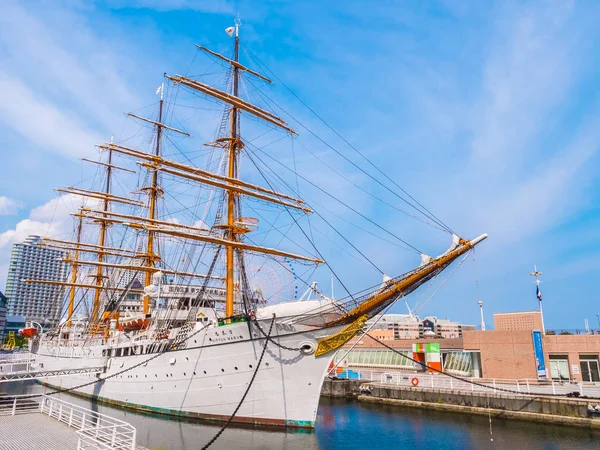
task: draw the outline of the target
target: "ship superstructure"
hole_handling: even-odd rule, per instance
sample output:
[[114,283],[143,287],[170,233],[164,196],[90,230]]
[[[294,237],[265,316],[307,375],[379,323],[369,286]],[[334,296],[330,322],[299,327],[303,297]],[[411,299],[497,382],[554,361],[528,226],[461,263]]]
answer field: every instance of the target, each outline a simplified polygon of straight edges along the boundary
[[[268,130],[294,136],[291,126],[272,112],[242,97],[239,82],[246,77],[257,83],[271,83],[270,79],[240,63],[239,21],[228,31],[233,41],[232,59],[199,45],[197,49],[227,67],[223,91],[191,75],[164,75],[170,92],[162,84],[156,118],[130,113],[130,118],[153,130],[148,152],[124,140],[98,145],[102,159],[92,162],[100,167],[100,188],[67,187],[59,192],[86,199],[75,215],[74,240],[44,239],[42,245],[67,251],[71,272],[65,282],[52,282],[68,288],[66,315],[63,325],[33,337],[30,350],[36,354],[36,362],[48,370],[69,368],[104,367],[102,375],[81,374],[41,380],[48,384],[121,406],[172,415],[228,420],[243,399],[234,421],[311,428],[315,421],[320,390],[334,351],[362,329],[367,320],[436,276],[487,236],[465,241],[454,234],[451,248],[435,259],[423,254],[421,266],[395,278],[385,277],[382,284],[342,299],[319,295],[296,299],[267,276],[258,282],[270,267],[296,276],[292,263],[311,268],[326,264],[315,246],[312,255],[295,251],[293,245],[268,246],[256,235],[262,220],[245,215],[248,199],[288,217],[293,225],[314,211],[307,201],[278,187],[289,187],[283,178],[277,188],[271,182],[266,186],[244,179],[242,161],[252,158],[244,149],[254,144],[242,136],[242,116],[251,128],[267,125]],[[178,148],[175,139],[190,137],[188,132],[168,124],[179,95],[189,94],[225,108],[215,139],[205,144],[209,162],[202,167],[183,153],[183,160],[164,150],[167,142]],[[115,190],[115,172],[139,177],[134,193]],[[201,191],[196,204],[186,204],[187,188]],[[73,320],[74,314],[86,309],[87,320]],[[94,228],[96,241],[87,240],[86,228]],[[187,223],[172,211],[188,213]],[[43,280],[26,280],[31,283],[50,283]]]

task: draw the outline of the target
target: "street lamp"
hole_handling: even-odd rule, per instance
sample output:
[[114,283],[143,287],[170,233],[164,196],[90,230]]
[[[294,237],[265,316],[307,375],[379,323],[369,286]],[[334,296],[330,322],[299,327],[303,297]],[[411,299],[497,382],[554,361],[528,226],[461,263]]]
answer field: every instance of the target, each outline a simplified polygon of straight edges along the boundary
[[482,331],[485,331],[486,329],[484,320],[483,309],[483,301],[479,300],[478,303],[480,310],[480,315],[481,319],[480,326]]

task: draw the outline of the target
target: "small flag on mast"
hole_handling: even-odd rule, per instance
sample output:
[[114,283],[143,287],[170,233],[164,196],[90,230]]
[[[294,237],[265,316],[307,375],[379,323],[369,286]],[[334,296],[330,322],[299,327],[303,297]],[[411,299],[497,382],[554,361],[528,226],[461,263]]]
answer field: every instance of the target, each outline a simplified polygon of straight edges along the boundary
[[162,87],[162,86],[162,85],[158,87],[156,91],[157,96],[161,91]]
[[235,27],[229,27],[225,29],[226,32],[230,37],[233,36],[234,30],[235,32]]
[[539,280],[536,280],[536,295],[540,302],[541,300],[542,302],[542,294],[539,288]]

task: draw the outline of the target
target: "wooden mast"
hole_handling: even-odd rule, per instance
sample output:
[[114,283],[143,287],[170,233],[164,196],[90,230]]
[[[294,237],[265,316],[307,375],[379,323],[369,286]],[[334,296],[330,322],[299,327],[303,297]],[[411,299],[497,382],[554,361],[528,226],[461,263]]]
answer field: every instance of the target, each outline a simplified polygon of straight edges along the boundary
[[[97,320],[99,308],[101,290],[103,282],[103,266],[98,264],[96,275],[96,287],[94,295],[93,308],[90,320],[90,324],[94,324]],[[112,149],[108,148],[108,162],[106,166],[106,178],[105,193],[106,195],[103,202],[103,212],[106,213],[108,211],[110,199],[111,178],[113,166],[112,165]],[[108,222],[100,221],[99,242],[98,246],[99,250],[97,259],[98,263],[102,263],[105,255],[103,250],[105,243]]]
[[[73,263],[72,270],[71,284],[72,284],[69,295],[68,313],[67,328],[70,328],[72,324],[72,318],[74,311],[75,289],[75,285],[77,281],[78,267],[78,263]],[[75,249],[74,258],[76,262],[79,258],[79,243],[81,240],[82,224],[83,218],[79,216],[78,220],[77,231],[77,241],[78,245],[76,245]]]
[[[147,187],[149,198],[149,219],[152,221],[156,220],[157,201],[159,192],[158,181],[158,170],[152,170],[151,186]],[[148,230],[147,242],[146,263],[148,267],[154,267],[158,256],[154,252],[154,231]],[[157,126],[156,137],[155,156],[159,157],[161,148],[162,126]],[[159,106],[158,123],[162,125],[164,82],[160,89],[160,97]],[[150,297],[145,294],[143,304],[143,311],[145,315],[149,313]],[[149,286],[152,281],[152,272],[147,270],[145,278],[145,286]]]
[[[231,245],[226,245],[226,317],[231,317],[234,313],[234,279],[235,275],[234,256],[234,247]],[[238,111],[236,106],[232,106],[230,113],[230,134],[228,178],[237,178],[237,156],[238,138],[237,134],[238,122]],[[227,190],[227,233],[229,241],[237,241],[237,234],[235,228],[235,201],[236,193],[231,190]],[[237,64],[239,58],[239,19],[236,19],[235,28],[234,53],[234,60]],[[235,63],[232,67],[233,81],[233,96],[238,97],[238,84],[239,68]]]

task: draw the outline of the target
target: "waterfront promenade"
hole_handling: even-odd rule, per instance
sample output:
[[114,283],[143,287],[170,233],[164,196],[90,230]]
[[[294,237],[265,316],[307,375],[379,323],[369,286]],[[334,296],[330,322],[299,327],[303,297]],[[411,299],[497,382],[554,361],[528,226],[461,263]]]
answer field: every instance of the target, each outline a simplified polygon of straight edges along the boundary
[[75,429],[71,428],[66,424],[59,422],[48,416],[37,413],[21,414],[13,416],[5,416],[0,419],[0,450],[56,450],[77,449],[79,438]]
[[[362,380],[382,383],[399,386],[412,387],[412,378],[418,378],[418,386],[427,388],[487,392],[493,393],[503,389],[511,390],[517,393],[535,393],[553,395],[566,395],[577,393],[581,396],[600,398],[600,385],[593,383],[589,383],[569,381],[559,382],[553,380],[541,381],[534,379],[491,379],[460,377],[457,379],[443,374],[418,372],[405,370],[397,370],[386,368],[365,368],[349,367],[351,376]],[[339,377],[346,377],[348,372],[343,372]]]
[[98,450],[144,450],[136,444],[136,429],[128,423],[52,396],[44,395],[13,395],[11,396],[0,396],[0,450],[35,450],[39,449],[56,450],[76,449],[81,450],[91,449]]

